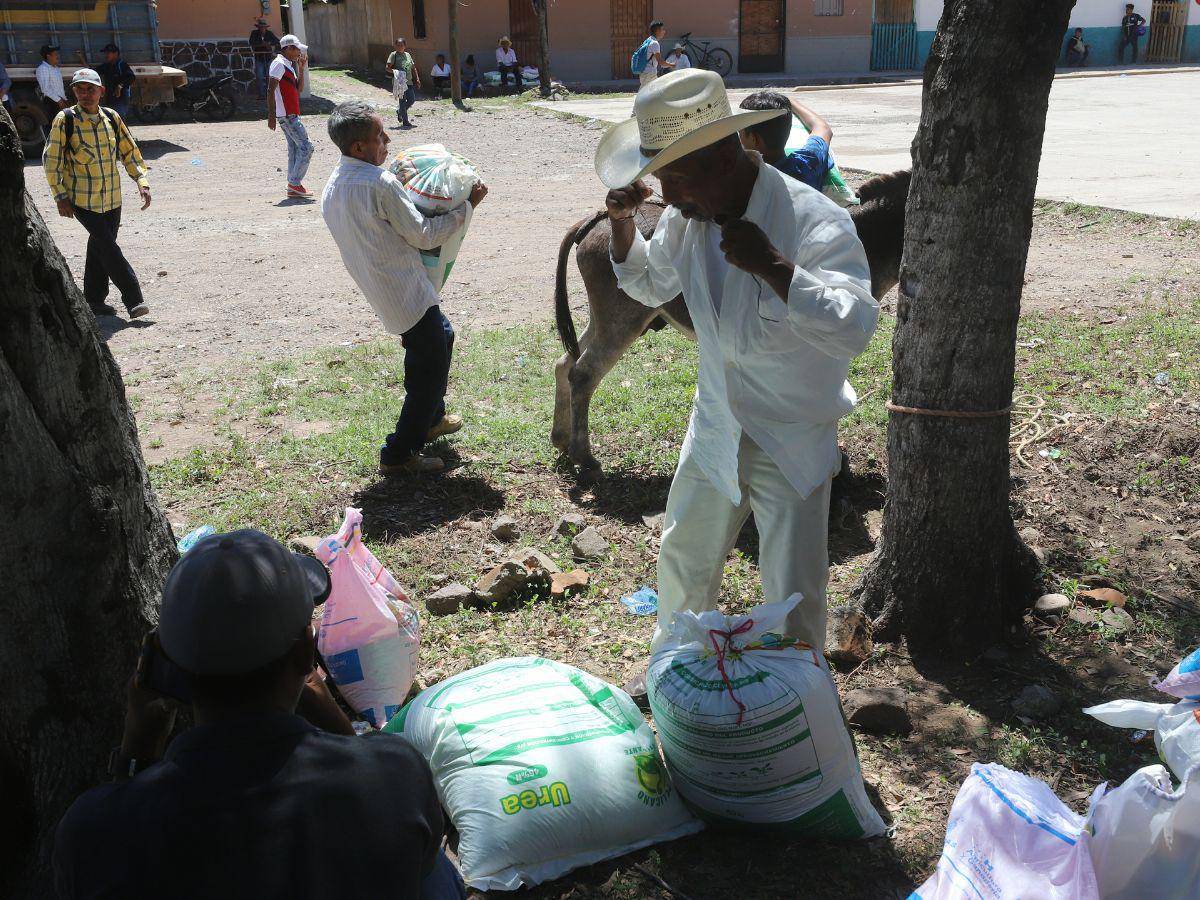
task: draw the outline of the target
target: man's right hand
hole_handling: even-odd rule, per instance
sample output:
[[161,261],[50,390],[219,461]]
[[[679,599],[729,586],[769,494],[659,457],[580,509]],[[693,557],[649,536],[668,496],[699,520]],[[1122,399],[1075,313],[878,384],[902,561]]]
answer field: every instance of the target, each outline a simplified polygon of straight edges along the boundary
[[57,208],[60,216],[67,218],[74,218],[73,206],[70,200],[65,198],[56,201]]
[[478,206],[488,194],[488,187],[481,181],[475,184],[472,189],[468,199],[473,208],[477,208]]
[[276,130],[277,123],[275,115],[269,115],[267,122],[268,128],[273,131]]
[[653,191],[639,180],[627,187],[610,190],[606,197],[606,208],[610,219],[618,220],[630,218],[636,213],[642,202],[650,197]]

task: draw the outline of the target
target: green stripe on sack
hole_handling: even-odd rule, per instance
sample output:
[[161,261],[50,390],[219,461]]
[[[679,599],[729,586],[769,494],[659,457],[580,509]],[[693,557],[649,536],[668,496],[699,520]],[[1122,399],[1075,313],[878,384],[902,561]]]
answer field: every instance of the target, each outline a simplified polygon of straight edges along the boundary
[[560,681],[524,685],[510,690],[493,693],[482,694],[472,699],[461,702],[447,702],[445,706],[437,708],[448,712],[456,712],[483,704],[491,704],[498,700],[504,699],[546,689],[564,690],[565,685]]
[[566,734],[534,738],[516,742],[495,750],[479,761],[476,765],[487,765],[508,762],[513,757],[537,749],[548,747],[576,744],[635,731],[635,727],[630,724],[614,724],[608,726],[586,729]]
[[415,699],[402,707],[388,722],[381,730],[387,733],[399,734],[403,733],[406,720],[409,712],[415,702]]
[[512,719],[524,718],[563,711],[569,709],[584,707],[591,705],[585,700],[577,700],[573,699],[541,706],[527,707],[498,714],[470,722],[456,722],[456,728],[461,736],[476,728]]
[[758,735],[765,731],[782,726],[804,713],[804,705],[797,700],[795,706],[774,719],[756,725],[726,729],[717,730],[700,727],[677,717],[673,710],[678,708],[674,703],[670,708],[652,703],[652,707],[656,720],[667,720],[682,730],[698,736],[722,739],[727,738],[731,732],[736,733],[739,738],[747,738]]
[[[440,690],[433,694],[425,703],[426,707],[434,708],[433,703],[446,692],[467,683],[483,678],[493,678],[497,673],[509,670],[513,671],[550,664],[550,661],[540,657],[535,657],[530,659],[498,665],[487,665],[470,673],[466,673],[453,677],[443,684]],[[488,671],[480,671],[484,669]]]
[[698,780],[679,770],[675,767],[671,767],[671,774],[673,778],[679,778],[712,795],[726,797],[753,797],[774,794],[796,786],[821,776],[822,772],[819,768],[787,783],[764,789],[745,791],[735,791],[716,787]]
[[808,729],[778,744],[749,751],[739,752],[718,752],[709,747],[703,748],[688,744],[673,734],[669,728],[665,727],[662,721],[658,720],[659,732],[665,743],[671,743],[681,748],[697,754],[705,758],[734,761],[741,760],[754,760],[775,755],[796,745],[810,738],[812,730]]
[[705,679],[692,672],[682,662],[672,661],[669,672],[675,675],[686,684],[696,689],[719,693],[757,683],[761,683],[772,676],[769,672],[761,671],[732,681],[728,683],[721,679]]
[[843,792],[839,790],[827,800],[813,809],[792,820],[776,823],[754,823],[715,814],[685,797],[685,804],[701,818],[713,824],[744,830],[790,836],[804,835],[822,839],[841,840],[851,840],[861,838],[865,832]]

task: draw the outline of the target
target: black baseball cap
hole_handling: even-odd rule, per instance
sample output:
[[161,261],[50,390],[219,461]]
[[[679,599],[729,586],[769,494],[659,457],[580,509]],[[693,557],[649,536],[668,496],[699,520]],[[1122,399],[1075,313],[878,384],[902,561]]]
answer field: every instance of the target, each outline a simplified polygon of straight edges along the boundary
[[330,574],[319,560],[292,552],[266,534],[251,528],[211,536],[200,541],[175,564],[164,585],[158,635],[163,651],[180,668],[195,675],[236,675],[250,673],[284,656],[311,621],[315,606],[324,602],[331,590]]
[[120,48],[115,44],[110,42],[102,48],[102,52],[106,53],[111,52],[115,52],[120,53]]

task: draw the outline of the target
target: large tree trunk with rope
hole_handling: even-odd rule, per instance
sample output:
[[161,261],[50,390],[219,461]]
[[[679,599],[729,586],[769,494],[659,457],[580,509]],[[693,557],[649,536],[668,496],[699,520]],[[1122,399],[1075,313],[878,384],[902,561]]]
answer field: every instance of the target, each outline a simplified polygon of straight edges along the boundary
[[1017,535],[1009,508],[1009,408],[1013,396],[1016,334],[1049,91],[1073,0],[948,1],[925,69],[921,121],[913,146],[914,168],[908,201],[893,353],[894,383],[888,431],[889,483],[880,545],[856,592],[884,641],[906,637],[913,654],[969,656],[996,642],[1033,599],[1039,572],[1035,557]]
[[5,810],[0,828],[0,897],[52,897],[49,863],[54,827],[76,795],[102,780],[109,749],[120,741],[126,680],[132,672],[140,641],[156,614],[160,586],[175,556],[171,531],[152,493],[118,370],[71,275],[25,187],[20,142],[7,112],[0,106],[0,234],[4,235],[4,277],[0,281],[0,522],[5,584],[0,599],[0,788]]

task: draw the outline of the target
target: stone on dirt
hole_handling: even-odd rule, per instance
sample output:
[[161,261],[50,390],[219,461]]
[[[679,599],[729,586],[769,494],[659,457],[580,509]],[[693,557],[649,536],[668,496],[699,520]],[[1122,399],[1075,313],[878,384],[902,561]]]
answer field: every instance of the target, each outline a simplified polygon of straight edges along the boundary
[[1034,613],[1037,617],[1047,621],[1058,621],[1070,610],[1072,603],[1066,595],[1058,593],[1041,595],[1035,603],[1033,609]]
[[525,547],[518,551],[513,558],[531,572],[552,575],[559,573],[561,569],[550,557],[533,547]]
[[825,654],[831,663],[840,669],[848,670],[861,664],[870,656],[873,650],[870,621],[860,609],[848,606],[829,608]]
[[515,541],[519,535],[520,531],[517,521],[509,516],[500,516],[493,521],[490,528],[490,532],[493,538],[502,542],[509,543]]
[[1026,718],[1038,720],[1050,718],[1059,711],[1062,705],[1062,700],[1056,692],[1044,685],[1027,685],[1012,702],[1012,707],[1017,714]]
[[908,735],[912,729],[912,722],[908,709],[908,693],[899,687],[872,687],[853,690],[846,695],[843,705],[848,722],[869,733],[879,735]]
[[522,564],[513,560],[506,560],[482,576],[477,583],[475,590],[481,599],[490,603],[501,603],[508,599],[526,584],[530,572]]
[[1132,616],[1122,608],[1113,607],[1103,611],[1100,615],[1100,621],[1104,626],[1113,631],[1118,635],[1125,635],[1133,628],[1134,622]]
[[585,519],[583,515],[576,513],[569,513],[560,517],[555,526],[555,533],[564,537],[571,537],[583,530],[587,527]]
[[425,600],[426,606],[430,613],[438,616],[452,614],[462,608],[475,605],[478,599],[476,593],[470,588],[459,583],[451,583],[430,594]]
[[1110,587],[1098,587],[1090,590],[1077,591],[1076,596],[1089,605],[1100,608],[1109,607],[1124,607],[1126,603],[1126,596],[1120,591]]
[[304,535],[290,537],[288,541],[288,546],[292,551],[312,556],[316,556],[316,550],[323,540],[323,538],[312,535]]
[[661,531],[665,518],[665,512],[661,512],[656,514],[646,514],[641,517],[644,525],[648,528],[654,531]]
[[1082,625],[1092,625],[1096,623],[1096,618],[1095,614],[1092,610],[1085,607],[1074,607],[1068,614],[1068,618],[1072,621]]
[[574,537],[571,543],[572,552],[576,559],[583,560],[596,559],[609,551],[609,543],[600,534],[594,526],[589,526]]
[[560,572],[551,575],[551,596],[557,598],[562,598],[585,588],[590,580],[590,574],[580,568],[564,573]]

